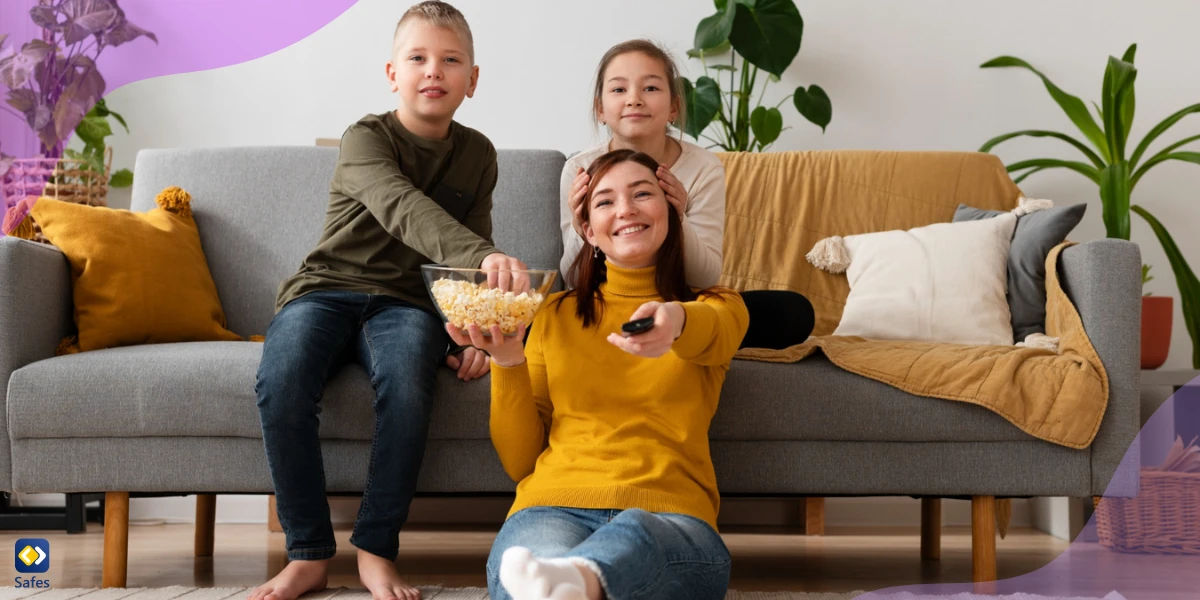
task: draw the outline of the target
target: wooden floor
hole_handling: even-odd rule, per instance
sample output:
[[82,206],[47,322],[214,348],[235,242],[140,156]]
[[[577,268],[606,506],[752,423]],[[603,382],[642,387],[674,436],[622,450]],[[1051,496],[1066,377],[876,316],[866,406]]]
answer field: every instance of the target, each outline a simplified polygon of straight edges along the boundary
[[[823,537],[804,536],[778,529],[753,531],[745,528],[722,532],[734,559],[731,588],[743,590],[840,591],[873,590],[906,584],[970,581],[971,569],[969,529],[948,527],[943,530],[941,561],[920,561],[918,528],[861,530],[831,527]],[[193,558],[193,526],[181,524],[131,526],[128,587],[189,586],[251,586],[265,581],[285,565],[284,534],[267,532],[265,525],[217,525],[214,557],[201,559]],[[401,553],[398,563],[402,573],[414,583],[456,586],[485,586],[484,566],[495,532],[481,529],[449,530],[406,530],[401,536]],[[1071,557],[1122,565],[1123,571],[1139,573],[1138,577],[1095,582],[1091,589],[1070,588],[1071,593],[1102,597],[1115,588],[1128,599],[1182,600],[1200,598],[1200,557],[1164,557],[1114,554],[1092,543],[1072,548]],[[3,532],[4,549],[21,537],[45,537],[51,545],[51,569],[47,575],[55,588],[100,586],[103,537],[100,525],[90,524],[88,533],[78,535],[44,532]],[[1004,579],[1035,571],[1062,554],[1068,543],[1030,529],[1017,529],[997,543],[999,578]],[[339,552],[333,562],[330,586],[360,587],[355,570],[354,549],[348,544],[349,530],[338,532]],[[8,583],[16,574],[12,562],[4,561]]]

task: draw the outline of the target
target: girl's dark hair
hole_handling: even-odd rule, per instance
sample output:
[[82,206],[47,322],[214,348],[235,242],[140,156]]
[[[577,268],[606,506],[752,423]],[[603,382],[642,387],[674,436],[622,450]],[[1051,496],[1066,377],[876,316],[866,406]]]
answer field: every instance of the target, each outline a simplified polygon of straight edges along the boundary
[[[667,302],[688,302],[703,296],[737,293],[730,289],[716,287],[698,291],[688,286],[685,279],[684,245],[681,218],[674,206],[668,202],[668,231],[655,260],[655,280],[657,293]],[[576,316],[582,320],[585,328],[597,324],[599,319],[597,312],[605,303],[599,286],[608,280],[604,254],[584,238],[582,249],[575,259],[566,276],[572,289],[558,299],[558,305],[567,297],[576,297]],[[627,149],[619,149],[607,153],[595,159],[588,168],[589,182],[583,201],[583,222],[590,219],[590,203],[597,184],[616,165],[628,162],[640,164],[656,174],[659,163],[647,154]]]
[[677,112],[677,118],[673,123],[679,131],[681,136],[686,120],[686,106],[683,83],[674,60],[670,53],[650,40],[636,39],[620,43],[610,48],[601,59],[595,77],[593,103],[591,114],[594,127],[599,128],[599,119],[596,113],[600,110],[604,88],[604,75],[611,62],[619,56],[629,53],[641,53],[662,63],[667,80],[668,89],[672,106]]

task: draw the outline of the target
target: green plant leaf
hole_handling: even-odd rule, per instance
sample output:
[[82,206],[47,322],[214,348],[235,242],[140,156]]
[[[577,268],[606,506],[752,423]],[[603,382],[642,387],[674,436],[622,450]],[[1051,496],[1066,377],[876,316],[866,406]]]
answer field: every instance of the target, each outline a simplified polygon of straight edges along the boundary
[[821,127],[823,134],[832,118],[832,108],[830,100],[822,88],[814,84],[809,86],[807,90],[802,86],[796,88],[793,97],[793,102],[798,111],[809,121]]
[[694,38],[694,48],[703,51],[716,47],[722,43],[728,41],[733,28],[737,5],[735,1],[733,5],[718,9],[717,13],[701,20],[697,26]]
[[127,124],[124,118],[118,113],[110,111],[109,114],[114,118],[120,123],[127,133],[129,133],[129,129]]
[[78,137],[86,143],[103,146],[105,137],[112,135],[112,131],[107,119],[103,117],[91,116],[81,120],[75,131]]
[[1099,169],[1104,168],[1105,164],[1101,158],[1093,151],[1080,141],[1065,134],[1059,132],[1043,130],[1024,130],[998,136],[989,140],[980,148],[979,152],[988,152],[997,145],[1007,140],[1022,136],[1037,137],[1049,137],[1065,141],[1078,149]]
[[1194,163],[1200,165],[1200,152],[1168,152],[1164,151],[1149,160],[1135,171],[1132,178],[1131,187],[1136,186],[1140,180],[1151,168],[1160,163],[1170,160],[1176,160]]
[[131,186],[133,181],[133,173],[128,169],[120,169],[112,174],[110,179],[109,186],[113,188],[125,188]]
[[[1136,110],[1135,87],[1131,81],[1130,84],[1121,100],[1120,116],[1127,142],[1129,133],[1131,132]],[[1128,48],[1121,60],[1133,66],[1137,48],[1137,44],[1135,43]]]
[[1006,168],[1009,173],[1026,169],[1040,167],[1048,169],[1051,168],[1066,168],[1077,172],[1087,177],[1094,182],[1100,184],[1100,172],[1092,166],[1081,162],[1045,158],[1047,159],[1030,159],[1010,164]]
[[1200,369],[1200,282],[1166,229],[1157,219],[1141,206],[1135,205],[1130,209],[1146,220],[1158,238],[1171,264],[1179,291],[1186,328],[1191,338],[1193,347],[1192,364],[1193,368]]
[[695,86],[688,80],[684,78],[684,96],[686,103],[686,119],[683,130],[686,134],[698,140],[700,135],[708,126],[716,116],[721,107],[720,91],[716,82],[711,78],[703,76],[697,79]]
[[759,106],[751,114],[750,119],[751,129],[760,145],[764,146],[773,143],[779,136],[783,127],[783,118],[781,113],[778,109]]
[[687,56],[690,58],[701,59],[708,57],[720,56],[730,51],[732,47],[727,40],[713,48],[705,49],[694,48],[687,51]]
[[1135,43],[1128,47],[1126,51],[1122,58],[1123,61],[1133,64],[1135,60],[1135,57],[1137,49],[1137,44]]
[[1123,119],[1125,111],[1123,105],[1128,98],[1137,74],[1135,67],[1129,63],[1110,56],[1105,72],[1102,93],[1104,124],[1107,142],[1111,152],[1110,161],[1120,161],[1125,159],[1125,147],[1129,132]]
[[707,68],[718,71],[725,71],[732,72],[736,70],[733,66],[724,64],[719,64],[715,65],[712,65]]
[[1130,163],[1136,166],[1141,157],[1155,139],[1183,118],[1191,114],[1200,112],[1200,104],[1194,104],[1178,111],[1169,116],[1149,131],[1141,143],[1140,142],[1130,159]]
[[109,116],[110,112],[107,108],[105,100],[101,98],[93,105],[92,109],[88,112],[88,116],[94,116],[105,117]]
[[1154,166],[1168,159],[1167,156],[1176,149],[1186,145],[1194,141],[1200,140],[1200,135],[1195,135],[1181,140],[1162,149],[1136,170],[1133,177],[1134,186],[1140,178]]
[[1102,216],[1106,229],[1106,237],[1126,240],[1130,240],[1130,222],[1129,211],[1132,186],[1130,179],[1129,163],[1122,161],[1111,164],[1100,172],[1100,191],[1102,203]]
[[1027,178],[1032,175],[1036,173],[1047,169],[1052,167],[1042,166],[1044,167],[1039,167],[1033,168],[1020,175],[1013,180],[1014,184],[1019,184]]
[[731,5],[736,13],[729,39],[735,51],[752,64],[769,73],[781,76],[791,63],[800,50],[803,33],[803,20],[793,0],[758,0],[750,4],[742,0]]
[[1112,162],[1112,158],[1105,135],[1092,117],[1082,100],[1077,97],[1063,91],[1054,84],[1043,74],[1024,60],[1009,56],[1002,56],[982,64],[980,68],[999,68],[1014,67],[1025,68],[1041,78],[1047,90],[1056,102],[1090,142],[1094,145],[1106,162]]

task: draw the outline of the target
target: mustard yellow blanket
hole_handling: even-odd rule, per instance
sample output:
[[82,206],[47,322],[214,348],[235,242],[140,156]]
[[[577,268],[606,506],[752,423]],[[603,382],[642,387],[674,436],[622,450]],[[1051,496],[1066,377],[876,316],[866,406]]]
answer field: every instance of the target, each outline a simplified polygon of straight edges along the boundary
[[736,358],[772,362],[797,362],[819,349],[838,367],[917,395],[972,403],[994,411],[1031,436],[1077,450],[1091,445],[1107,406],[1108,376],[1085,331],[1078,313],[1059,283],[1057,258],[1069,242],[1056,247],[1047,258],[1047,335],[1059,338],[1058,351],[1016,346],[971,346],[901,341],[880,341],[828,335],[836,328],[848,289],[844,276],[822,273],[806,263],[803,255],[822,237],[922,226],[950,220],[959,202],[982,208],[1008,210],[1015,206],[1021,194],[996,157],[974,153],[865,152],[837,151],[721,155],[727,169],[727,215],[723,284],[739,289],[792,289],[809,296],[818,310],[818,327],[808,342],[782,350],[744,349]]

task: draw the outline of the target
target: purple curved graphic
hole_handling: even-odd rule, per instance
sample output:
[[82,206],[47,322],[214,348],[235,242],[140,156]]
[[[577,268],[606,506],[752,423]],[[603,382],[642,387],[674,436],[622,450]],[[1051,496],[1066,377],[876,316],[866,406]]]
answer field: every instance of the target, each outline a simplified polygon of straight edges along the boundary
[[[1146,485],[1143,469],[1159,467],[1173,445],[1185,447],[1200,435],[1200,378],[1196,378],[1173,394],[1149,419],[1122,460],[1112,481],[1129,481],[1143,476],[1137,499],[1143,509],[1147,503],[1158,503],[1158,510],[1125,511],[1126,518],[1138,520],[1123,539],[1108,530],[1099,543],[1076,540],[1060,555],[1047,565],[1031,573],[980,586],[970,583],[913,585],[883,589],[858,596],[856,600],[911,600],[952,597],[956,600],[1002,596],[1024,600],[1036,597],[1101,598],[1109,600],[1184,599],[1200,598],[1200,509],[1200,449],[1194,450],[1187,462],[1195,470],[1187,472],[1165,471],[1159,473],[1172,478],[1173,489],[1190,499],[1187,504],[1165,501],[1169,496]],[[1102,511],[1112,511],[1127,501],[1107,492],[1085,530],[1094,530]],[[1162,548],[1141,552],[1119,552],[1110,546],[1129,547],[1133,535],[1143,536]],[[1138,450],[1152,447],[1160,450],[1142,457]]]
[[[237,64],[276,52],[314,33],[350,8],[357,0],[5,0],[0,3],[0,176],[9,170],[9,160],[36,157],[44,146],[52,158],[60,155],[65,140],[97,98],[124,85],[147,78],[211,69]],[[83,58],[71,65],[85,73],[91,64],[102,78],[102,86],[90,76],[81,76],[83,89],[99,91],[98,97],[85,93],[77,94],[85,100],[66,111],[57,103],[58,93],[36,95],[34,83],[19,83],[34,76],[33,64],[42,62],[48,47],[41,42],[53,33],[63,42],[80,42]],[[0,214],[22,198],[0,198]],[[94,46],[101,38],[109,42],[97,56]],[[104,35],[88,35],[106,25],[108,29]],[[57,117],[55,112],[72,112],[70,118]],[[55,132],[54,120],[68,123]],[[8,61],[15,54],[26,63]],[[40,100],[42,108],[30,106]]]

